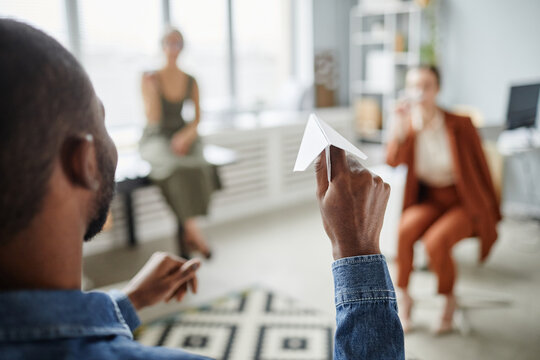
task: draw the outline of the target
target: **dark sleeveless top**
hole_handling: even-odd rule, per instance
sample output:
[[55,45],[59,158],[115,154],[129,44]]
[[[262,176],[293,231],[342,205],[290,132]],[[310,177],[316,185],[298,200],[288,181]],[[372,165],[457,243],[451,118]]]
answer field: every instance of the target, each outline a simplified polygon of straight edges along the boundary
[[186,92],[184,98],[178,101],[170,101],[166,99],[161,90],[161,85],[159,94],[161,105],[161,116],[160,120],[157,124],[149,125],[145,128],[145,135],[159,134],[170,138],[175,133],[181,129],[186,125],[186,122],[182,115],[182,111],[185,101],[191,98],[194,80],[191,75],[186,75],[188,76]]

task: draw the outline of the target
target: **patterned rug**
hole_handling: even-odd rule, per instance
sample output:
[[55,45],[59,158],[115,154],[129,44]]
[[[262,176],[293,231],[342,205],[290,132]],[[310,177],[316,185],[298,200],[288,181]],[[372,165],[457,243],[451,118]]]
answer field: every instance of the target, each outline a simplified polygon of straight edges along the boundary
[[183,311],[144,325],[136,332],[136,339],[144,345],[153,346],[157,345],[183,349],[190,352],[221,360],[332,360],[333,336],[335,321],[332,316],[307,308],[295,300],[264,289],[255,288],[228,295],[204,306]]

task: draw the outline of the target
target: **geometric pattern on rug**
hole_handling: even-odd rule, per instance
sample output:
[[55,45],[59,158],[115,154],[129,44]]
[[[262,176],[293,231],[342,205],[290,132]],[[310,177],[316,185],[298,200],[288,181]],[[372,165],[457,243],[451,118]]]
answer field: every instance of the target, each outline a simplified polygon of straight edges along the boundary
[[335,325],[335,319],[327,314],[309,308],[295,300],[272,291],[259,288],[252,289],[230,294],[206,305],[182,311],[171,316],[167,316],[141,326],[135,334],[136,340],[145,345],[153,346],[157,345],[183,349],[190,352],[221,360],[332,360],[333,336]]

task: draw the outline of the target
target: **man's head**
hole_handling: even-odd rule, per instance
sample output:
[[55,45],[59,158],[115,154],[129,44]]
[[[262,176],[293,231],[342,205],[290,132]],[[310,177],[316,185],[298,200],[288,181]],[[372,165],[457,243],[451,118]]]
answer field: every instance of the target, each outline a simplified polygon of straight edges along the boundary
[[[74,194],[76,202],[86,227],[84,237],[85,241],[99,232],[105,220],[114,191],[114,174],[117,158],[116,150],[104,127],[104,110],[85,72],[75,58],[55,40],[42,32],[22,23],[0,18],[0,245],[10,241],[30,226],[43,211],[45,202],[55,190],[58,194],[58,187],[51,180],[52,173],[57,169],[70,194]],[[66,224],[53,224],[59,226]]]

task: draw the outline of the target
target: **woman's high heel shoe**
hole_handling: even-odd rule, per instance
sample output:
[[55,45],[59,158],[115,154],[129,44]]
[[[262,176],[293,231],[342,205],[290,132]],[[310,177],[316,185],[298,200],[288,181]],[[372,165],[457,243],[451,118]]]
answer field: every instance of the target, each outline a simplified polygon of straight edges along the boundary
[[447,295],[447,298],[443,315],[440,322],[438,326],[434,331],[434,334],[439,336],[451,333],[455,330],[454,323],[454,315],[456,311],[457,307],[457,298],[453,295]]
[[185,233],[185,239],[184,243],[185,243],[187,252],[190,253],[194,251],[200,252],[203,256],[206,259],[210,259],[212,255],[211,251],[204,240],[204,239],[199,238],[198,240],[196,237],[188,235],[188,233]]
[[414,302],[411,296],[407,294],[408,295],[402,295],[402,298],[400,306],[400,314],[399,314],[402,325],[403,331],[406,334],[412,332],[413,326],[411,319],[413,309],[414,305]]
[[434,330],[434,334],[438,336],[440,336],[452,333],[455,330],[453,318],[445,318],[443,317],[440,322],[438,327]]

